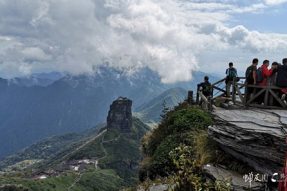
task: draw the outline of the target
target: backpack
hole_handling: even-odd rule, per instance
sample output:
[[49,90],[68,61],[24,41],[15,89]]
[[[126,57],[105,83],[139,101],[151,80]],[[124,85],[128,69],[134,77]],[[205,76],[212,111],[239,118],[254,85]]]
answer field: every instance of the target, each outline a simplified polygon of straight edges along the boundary
[[261,83],[264,79],[263,75],[263,71],[262,67],[261,67],[257,69],[256,72],[256,81],[257,83]]
[[248,83],[252,82],[252,84],[254,79],[253,78],[254,65],[253,67],[252,65],[250,66],[246,69],[245,75],[247,82],[250,82]]
[[236,77],[236,81],[240,81],[237,79],[237,72],[235,68],[230,68],[226,70],[227,77],[226,78],[225,82],[226,84],[231,81],[233,81]]
[[253,66],[250,66],[246,69],[245,76],[248,80],[249,79],[252,77]]
[[237,77],[237,72],[235,68],[231,68],[227,71],[229,72],[228,77],[231,81],[232,80]]
[[205,95],[209,95],[207,96],[211,95],[212,88],[210,83],[204,83],[202,86],[202,93]]

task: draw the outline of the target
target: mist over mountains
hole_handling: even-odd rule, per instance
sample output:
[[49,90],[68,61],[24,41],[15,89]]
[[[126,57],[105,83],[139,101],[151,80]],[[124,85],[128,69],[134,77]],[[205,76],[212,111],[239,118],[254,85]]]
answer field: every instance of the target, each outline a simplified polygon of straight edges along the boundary
[[71,76],[67,75],[59,79],[55,79],[51,84],[44,86],[35,85],[23,82],[20,78],[17,81],[1,79],[0,82],[0,145],[0,158],[9,155],[46,137],[72,132],[78,132],[95,126],[101,122],[105,121],[107,110],[111,101],[120,96],[126,96],[133,100],[134,105],[134,109],[146,103],[170,88],[175,87],[180,87],[186,89],[192,89],[203,78],[204,73],[199,72],[194,74],[194,78],[192,82],[179,83],[175,84],[163,84],[157,74],[148,69],[143,69],[135,74],[130,76],[122,72],[110,68],[102,67],[93,75],[89,75]]
[[28,87],[35,86],[42,86],[44,87],[50,85],[56,81],[64,77],[64,74],[57,72],[52,72],[48,73],[36,73],[29,76],[21,77],[17,77],[10,80],[9,79],[9,83],[16,84],[20,86],[24,86]]

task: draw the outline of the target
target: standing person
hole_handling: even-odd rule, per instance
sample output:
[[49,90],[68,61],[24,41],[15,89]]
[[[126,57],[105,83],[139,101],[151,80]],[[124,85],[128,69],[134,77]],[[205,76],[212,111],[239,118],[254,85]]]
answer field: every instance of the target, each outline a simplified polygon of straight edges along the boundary
[[277,68],[277,86],[282,87],[287,87],[287,58],[284,58],[282,61],[282,65],[279,65]]
[[[269,70],[269,64],[270,66],[269,60],[264,60],[262,65],[261,67],[257,69],[256,75],[257,83],[261,88],[257,89],[259,88],[256,89],[257,94],[263,88],[264,88],[270,84],[268,84],[269,78],[273,73],[273,69],[271,67]],[[256,101],[258,104],[262,104],[264,101],[265,94],[260,94],[256,100]]]
[[257,83],[261,86],[267,86],[268,84],[268,78],[273,74],[273,70],[271,67],[270,69],[268,68],[270,63],[269,64],[269,60],[264,60],[262,66],[258,69],[257,74]]
[[233,63],[231,62],[229,63],[229,67],[230,68],[226,69],[226,81],[225,79],[226,87],[226,97],[230,97],[230,91],[231,85],[233,82],[234,78],[237,78],[238,77],[236,68],[233,67]]
[[274,86],[276,85],[277,75],[277,69],[279,65],[279,63],[275,62],[273,62],[271,67],[273,72],[272,71],[272,75],[270,77],[269,81],[269,85]]
[[[273,62],[271,66],[273,72],[268,81],[268,86],[276,86],[277,76],[277,71],[279,64],[280,63],[274,62]],[[272,103],[270,99],[269,101],[271,102],[268,104],[275,106],[280,106],[280,103],[275,99],[276,100],[272,99]],[[272,90],[278,95],[280,92],[277,90]]]
[[[284,58],[282,61],[282,65],[278,65],[277,68],[277,78],[276,85],[280,87],[281,87],[281,93],[282,95],[281,100],[286,104],[287,104],[286,100],[287,90],[287,58]],[[283,171],[284,178],[280,181],[278,190],[281,191],[287,191],[287,155],[287,151],[285,154],[285,163]],[[287,143],[287,137],[286,139],[286,145]]]
[[[258,62],[259,62],[257,58],[254,58],[251,65],[246,69],[245,75],[246,79],[245,83],[247,86],[250,85],[256,85],[256,74]],[[250,99],[250,95],[255,92],[253,87],[247,87],[246,89],[245,102],[246,102]]]
[[277,78],[276,85],[281,88],[281,95],[282,93],[281,97],[282,101],[285,101],[286,103],[287,87],[287,58],[284,58],[282,61],[282,65],[279,65],[277,68]]
[[[285,162],[284,167],[282,172],[283,176],[280,181],[278,187],[278,191],[287,191],[287,153],[285,150]],[[286,136],[285,142],[287,145],[287,138]]]

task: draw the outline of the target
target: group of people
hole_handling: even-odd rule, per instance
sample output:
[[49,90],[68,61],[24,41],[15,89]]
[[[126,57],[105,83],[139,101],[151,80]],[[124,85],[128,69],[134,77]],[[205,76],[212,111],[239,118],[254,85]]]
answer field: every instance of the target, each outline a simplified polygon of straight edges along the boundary
[[[246,80],[246,84],[249,85],[256,85],[263,88],[269,86],[275,86],[280,88],[280,91],[276,93],[278,93],[282,100],[282,101],[286,103],[287,85],[287,58],[282,59],[282,64],[276,63],[278,62],[273,62],[270,68],[270,64],[269,60],[264,60],[261,66],[259,68],[258,66],[259,60],[256,58],[254,58],[251,65],[247,68],[245,74]],[[249,100],[250,96],[250,95],[255,94],[259,91],[260,91],[260,89],[253,87],[248,87],[247,90],[246,100]],[[260,95],[256,101],[260,105],[263,101],[263,97],[261,96]]]
[[[246,100],[249,100],[251,95],[253,95],[260,91],[260,87],[275,86],[280,88],[280,92],[277,92],[281,98],[281,100],[287,104],[287,58],[282,59],[282,64],[276,63],[278,62],[273,62],[270,68],[270,64],[269,60],[264,60],[259,68],[258,66],[259,62],[258,58],[254,58],[251,65],[247,68],[245,73],[247,89],[246,96]],[[230,97],[231,93],[230,90],[234,80],[239,81],[237,71],[232,62],[230,62],[228,67],[225,72],[226,76],[225,80],[226,86],[226,97]],[[204,82],[197,85],[199,89],[205,97],[210,97],[212,93],[212,87],[210,82],[208,76],[204,76]],[[263,102],[262,96],[258,96],[256,100],[257,103],[260,104]],[[259,88],[252,86],[253,85],[259,86]]]

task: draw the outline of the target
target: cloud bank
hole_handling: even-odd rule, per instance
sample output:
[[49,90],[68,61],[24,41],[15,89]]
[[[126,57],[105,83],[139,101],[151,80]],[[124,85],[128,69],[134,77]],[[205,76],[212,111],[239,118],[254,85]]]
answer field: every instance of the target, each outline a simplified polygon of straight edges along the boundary
[[192,79],[192,72],[199,69],[198,56],[203,50],[220,50],[224,51],[233,48],[255,52],[270,51],[287,48],[287,35],[267,34],[249,30],[243,26],[229,26],[228,22],[233,15],[247,12],[262,11],[269,4],[277,4],[284,1],[274,1],[270,0],[246,6],[239,5],[235,3],[229,4],[223,1],[197,1],[167,0],[163,1],[155,0],[64,0],[0,0],[0,69],[2,76],[11,77],[44,71],[64,71],[72,74],[93,73],[99,66],[104,65],[132,72],[144,67],[148,67],[159,74],[164,83],[170,83],[180,81],[186,81]]

